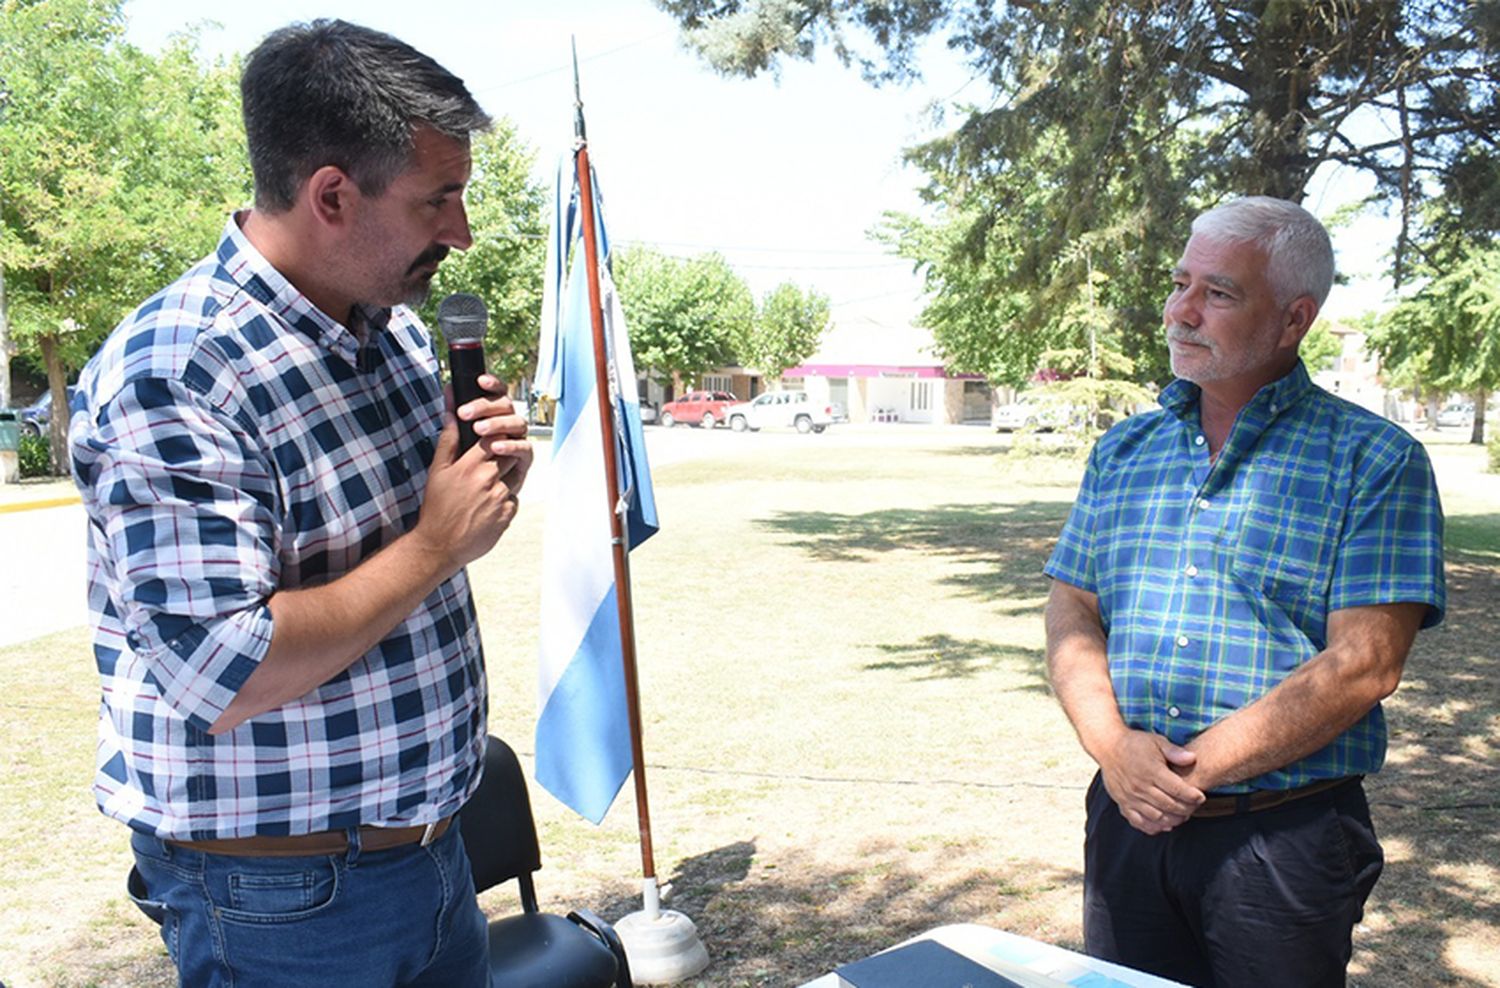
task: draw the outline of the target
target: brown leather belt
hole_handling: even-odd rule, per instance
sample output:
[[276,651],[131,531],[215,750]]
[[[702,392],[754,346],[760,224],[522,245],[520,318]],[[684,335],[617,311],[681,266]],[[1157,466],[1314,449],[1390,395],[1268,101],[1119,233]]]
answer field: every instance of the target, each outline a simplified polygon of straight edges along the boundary
[[[185,849],[228,856],[290,857],[344,854],[348,849],[347,831],[331,830],[301,835],[271,836],[194,840],[167,840],[168,844]],[[455,817],[450,816],[433,824],[403,827],[360,826],[359,843],[362,852],[374,852],[416,843],[425,847],[440,838],[447,832]]]
[[1211,796],[1191,815],[1196,819],[1223,817],[1256,812],[1268,809],[1350,783],[1357,782],[1362,776],[1351,776],[1317,781],[1300,787],[1283,790],[1258,790],[1242,794]]

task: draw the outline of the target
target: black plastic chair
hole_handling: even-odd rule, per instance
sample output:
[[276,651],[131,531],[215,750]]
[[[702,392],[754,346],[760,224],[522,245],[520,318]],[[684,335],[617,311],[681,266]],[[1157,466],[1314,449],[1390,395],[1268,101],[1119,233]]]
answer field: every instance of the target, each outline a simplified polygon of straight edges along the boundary
[[493,734],[488,738],[483,778],[477,791],[460,813],[460,825],[477,892],[513,879],[517,881],[523,912],[490,922],[489,937],[492,988],[632,988],[624,946],[610,924],[586,909],[563,916],[539,912],[532,876],[541,866],[539,844],[524,774],[513,750]]

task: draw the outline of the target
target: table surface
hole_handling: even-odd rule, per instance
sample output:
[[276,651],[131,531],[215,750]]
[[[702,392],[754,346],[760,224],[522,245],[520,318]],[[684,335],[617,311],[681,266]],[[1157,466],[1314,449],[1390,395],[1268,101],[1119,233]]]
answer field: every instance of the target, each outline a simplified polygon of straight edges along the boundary
[[[988,968],[1029,988],[1184,988],[1179,983],[1126,968],[1052,945],[978,924],[954,924],[932,929],[907,942],[927,939],[934,940]],[[805,984],[802,988],[839,988],[841,982],[836,974],[830,973]]]

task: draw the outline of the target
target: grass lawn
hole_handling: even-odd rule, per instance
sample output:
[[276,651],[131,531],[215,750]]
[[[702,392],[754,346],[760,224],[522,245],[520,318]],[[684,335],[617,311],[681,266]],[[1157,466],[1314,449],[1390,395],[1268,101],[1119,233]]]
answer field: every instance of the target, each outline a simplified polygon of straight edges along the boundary
[[[762,444],[753,436],[712,435],[724,455],[661,466],[655,476],[664,530],[632,556],[653,824],[659,875],[672,881],[670,904],[695,920],[714,963],[696,985],[794,985],[933,925],[979,922],[1078,948],[1084,789],[1093,770],[1044,686],[1040,610],[1047,587],[1039,569],[1065,516],[1081,467],[1040,458],[1011,458],[995,435],[893,429],[877,443],[813,436]],[[1450,518],[1450,612],[1444,627],[1420,637],[1401,690],[1388,705],[1392,730],[1389,766],[1368,787],[1389,860],[1357,937],[1352,982],[1364,986],[1500,984],[1500,652],[1500,477],[1482,474],[1482,449],[1441,442],[1432,446]],[[8,985],[174,985],[155,931],[124,898],[125,830],[95,812],[89,793],[96,683],[82,629],[0,650],[0,749],[7,768],[0,780],[0,981]],[[492,556],[473,567],[492,683],[491,723],[531,764],[541,509],[531,505]],[[639,862],[630,785],[602,827],[590,827],[533,786],[546,864],[537,881],[544,908],[591,907],[612,920],[638,907]],[[500,888],[483,899],[495,915],[515,909],[514,891]]]

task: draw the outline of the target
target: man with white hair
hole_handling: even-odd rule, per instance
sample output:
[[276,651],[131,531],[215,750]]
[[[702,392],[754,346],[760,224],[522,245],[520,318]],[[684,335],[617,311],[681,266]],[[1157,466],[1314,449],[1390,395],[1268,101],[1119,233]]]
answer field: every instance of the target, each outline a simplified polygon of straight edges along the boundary
[[1102,437],[1090,457],[1080,493],[1045,571],[1053,580],[1046,611],[1049,678],[1097,773],[1087,796],[1084,933],[1088,953],[1195,985],[1343,985],[1352,934],[1383,864],[1360,779],[1383,765],[1387,737],[1380,701],[1396,689],[1417,630],[1440,622],[1445,605],[1441,507],[1424,447],[1402,429],[1313,385],[1297,353],[1333,283],[1333,256],[1328,234],[1312,215],[1289,201],[1249,196],[1199,215],[1173,277],[1163,316],[1175,381],[1159,396],[1162,410],[1129,418]]

